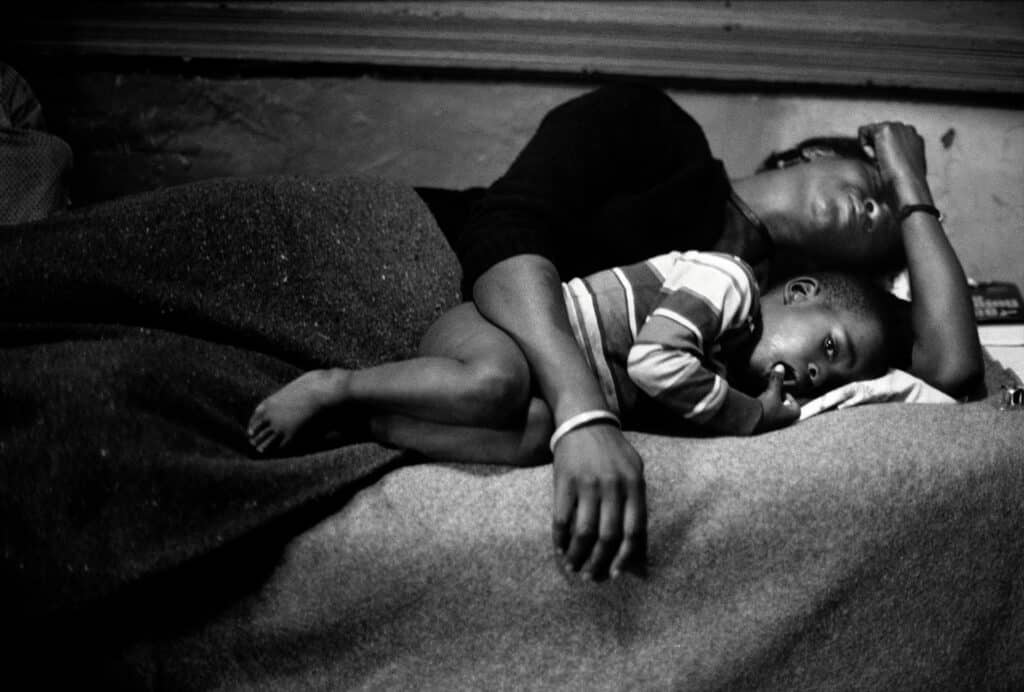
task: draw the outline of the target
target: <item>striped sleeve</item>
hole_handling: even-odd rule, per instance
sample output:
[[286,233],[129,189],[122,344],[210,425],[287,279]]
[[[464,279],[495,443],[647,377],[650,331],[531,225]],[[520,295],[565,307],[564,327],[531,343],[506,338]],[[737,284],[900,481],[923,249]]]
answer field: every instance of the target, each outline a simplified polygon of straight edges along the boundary
[[671,290],[652,312],[639,331],[628,358],[628,374],[638,388],[690,421],[719,431],[743,434],[751,432],[760,420],[763,411],[759,401],[732,389],[722,377],[705,367],[703,359],[710,356],[716,340],[726,331],[742,324],[752,312],[757,295],[752,276],[746,267],[728,256],[705,253],[686,253],[686,270],[679,272],[665,286]]

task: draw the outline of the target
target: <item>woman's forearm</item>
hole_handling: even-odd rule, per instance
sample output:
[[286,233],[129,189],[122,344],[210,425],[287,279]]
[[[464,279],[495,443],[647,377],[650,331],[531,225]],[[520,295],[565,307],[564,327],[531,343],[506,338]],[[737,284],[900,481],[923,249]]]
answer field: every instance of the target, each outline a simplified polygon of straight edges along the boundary
[[[969,291],[961,265],[937,218],[927,210],[917,210],[904,216],[899,230],[903,242],[912,293],[911,312],[913,339],[910,370],[915,375],[948,394],[958,397],[970,394],[983,372],[983,364]],[[926,174],[927,170],[924,141],[912,126],[897,122],[885,122],[863,126],[859,133],[863,142],[873,146],[882,177],[892,185],[896,212],[914,205],[934,205]]]
[[[914,339],[911,361],[911,372],[934,386],[954,396],[965,396],[981,375],[983,367],[970,293],[961,265],[938,219],[926,212],[913,212],[902,223],[901,232],[906,256],[912,296],[911,315]],[[901,205],[933,203],[927,184],[920,181],[910,181],[896,187]]]
[[584,410],[605,408],[606,404],[596,379],[588,367],[572,334],[566,313],[559,275],[550,261],[538,255],[519,255],[498,263],[481,276],[474,286],[474,299],[481,313],[512,336],[522,348],[543,396],[550,407],[556,423]]
[[[573,428],[559,439],[553,450],[553,542],[568,568],[596,580],[618,575],[628,564],[642,560],[645,554],[647,513],[642,460],[618,429],[603,416],[597,423]],[[538,255],[518,255],[495,264],[474,283],[474,299],[481,313],[512,335],[524,352],[534,376],[558,426],[581,412],[608,409],[600,388],[575,341],[568,320],[559,276],[552,262]]]

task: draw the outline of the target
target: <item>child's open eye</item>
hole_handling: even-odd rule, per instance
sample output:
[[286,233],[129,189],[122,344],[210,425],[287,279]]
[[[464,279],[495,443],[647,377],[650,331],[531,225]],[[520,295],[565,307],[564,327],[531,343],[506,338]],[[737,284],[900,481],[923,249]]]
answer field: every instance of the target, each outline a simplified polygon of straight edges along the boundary
[[836,341],[830,336],[825,338],[824,345],[825,352],[829,360],[834,360],[837,354],[838,349]]

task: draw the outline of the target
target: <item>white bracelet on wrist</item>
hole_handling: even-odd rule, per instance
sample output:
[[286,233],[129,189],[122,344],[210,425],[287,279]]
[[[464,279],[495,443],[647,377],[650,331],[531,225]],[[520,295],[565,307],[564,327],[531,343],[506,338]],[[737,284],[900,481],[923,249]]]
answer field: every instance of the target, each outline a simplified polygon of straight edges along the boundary
[[570,417],[560,425],[557,428],[551,436],[549,446],[552,453],[554,453],[555,447],[559,440],[570,432],[579,428],[598,421],[609,421],[621,428],[621,420],[613,413],[606,410],[591,410],[582,412]]

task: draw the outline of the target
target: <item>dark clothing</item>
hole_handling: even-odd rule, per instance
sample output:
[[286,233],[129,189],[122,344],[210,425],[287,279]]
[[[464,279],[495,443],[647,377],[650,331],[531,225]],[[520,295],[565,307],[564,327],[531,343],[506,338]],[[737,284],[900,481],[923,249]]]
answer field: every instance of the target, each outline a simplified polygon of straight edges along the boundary
[[720,236],[724,220],[724,209],[731,187],[721,162],[712,156],[701,127],[663,92],[648,86],[618,85],[598,89],[566,102],[550,112],[504,176],[487,189],[475,188],[459,192],[418,188],[460,260],[463,270],[463,292],[468,296],[474,281],[495,263],[520,253],[536,253],[552,259],[562,277],[582,276],[607,267],[639,261],[672,250],[710,249]]

